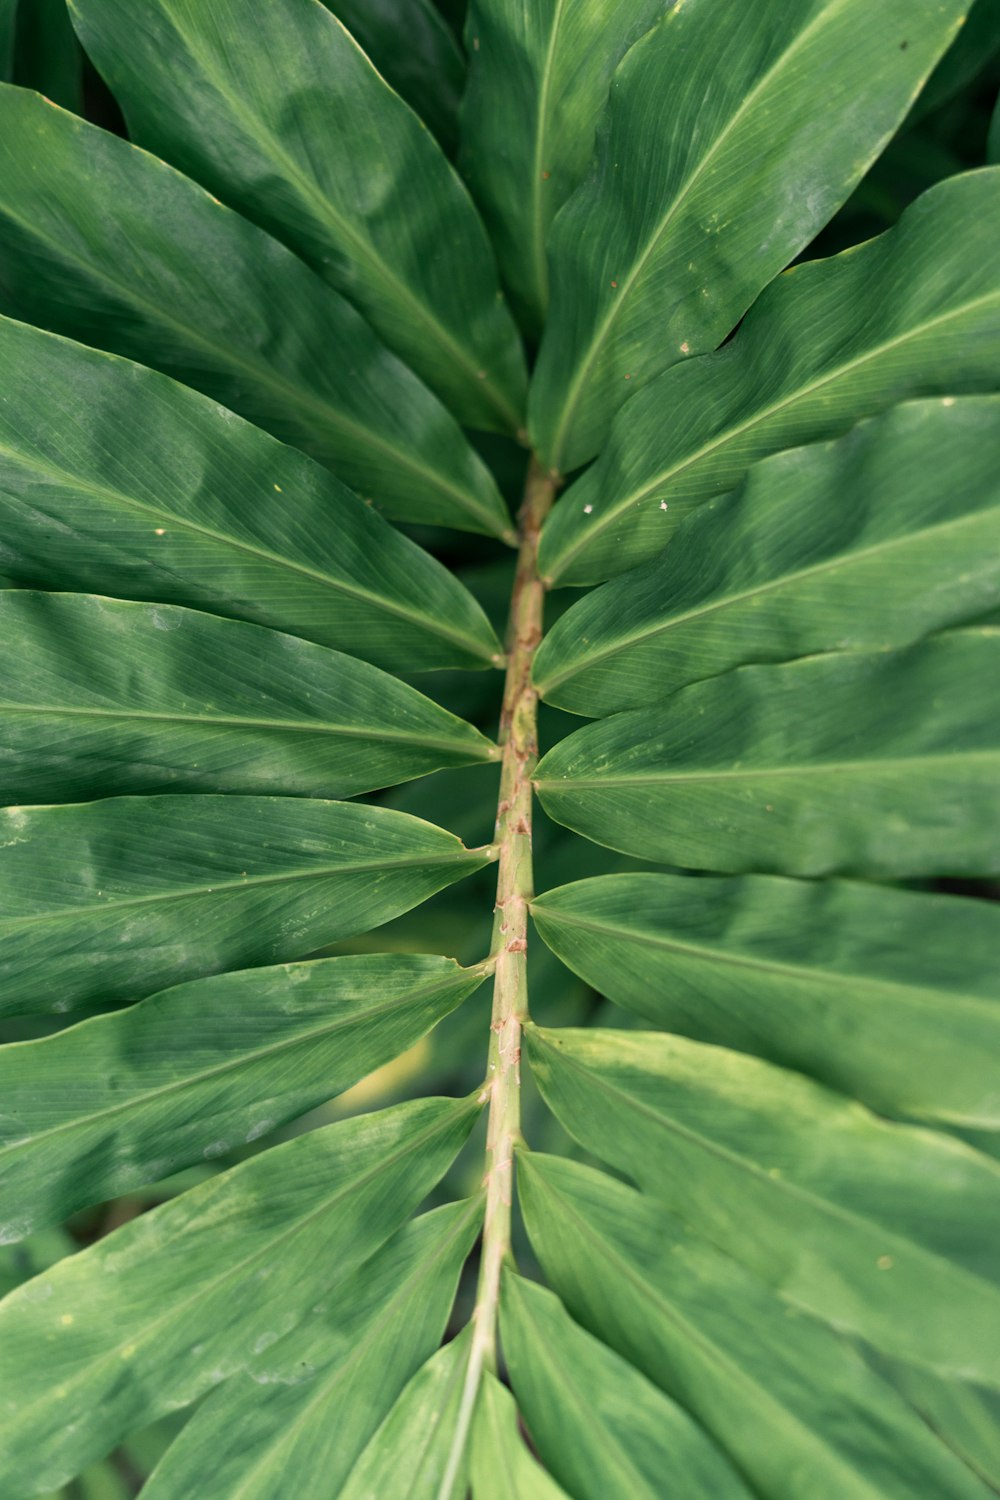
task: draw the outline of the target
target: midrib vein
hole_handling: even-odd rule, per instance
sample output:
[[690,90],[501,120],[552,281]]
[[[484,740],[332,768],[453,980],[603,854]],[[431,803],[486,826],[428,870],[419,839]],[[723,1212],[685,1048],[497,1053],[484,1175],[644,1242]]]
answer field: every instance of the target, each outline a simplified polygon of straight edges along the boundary
[[490,758],[489,742],[480,746],[474,741],[419,735],[380,726],[351,726],[320,720],[293,721],[276,718],[259,719],[206,713],[202,714],[163,711],[149,711],[112,707],[68,706],[7,701],[0,698],[0,708],[5,713],[39,714],[57,717],[76,717],[202,726],[210,730],[214,727],[288,731],[398,743],[426,748],[464,752],[477,749],[483,758]]
[[755,767],[744,770],[724,770],[700,772],[676,771],[600,777],[581,777],[565,776],[557,780],[539,778],[536,785],[555,790],[572,790],[578,787],[606,787],[698,781],[737,780],[861,771],[873,773],[888,769],[892,770],[937,764],[997,762],[1000,750],[959,751],[918,753],[908,757],[873,757],[867,760],[860,760],[768,767]]
[[210,885],[176,888],[164,893],[110,900],[96,905],[88,905],[0,918],[0,930],[15,931],[33,923],[80,919],[107,912],[157,904],[165,905],[190,897],[212,896],[224,892],[257,888],[300,881],[319,880],[344,875],[432,866],[461,862],[475,853],[462,848],[452,853],[400,859],[385,859],[324,866],[267,876],[256,876],[234,881],[223,878]]

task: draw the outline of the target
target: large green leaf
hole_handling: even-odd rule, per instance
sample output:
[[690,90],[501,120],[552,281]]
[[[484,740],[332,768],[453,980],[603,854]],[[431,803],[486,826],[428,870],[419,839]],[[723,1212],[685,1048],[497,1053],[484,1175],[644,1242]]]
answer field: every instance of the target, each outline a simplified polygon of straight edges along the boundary
[[512,1395],[488,1369],[482,1376],[472,1434],[470,1458],[472,1500],[567,1500],[566,1494],[529,1452],[519,1429],[519,1410]]
[[562,1125],[588,1150],[628,1175],[698,1231],[743,1262],[791,1302],[842,1329],[850,1329],[891,1354],[1000,1387],[1000,1299],[994,1249],[1000,1222],[1000,1166],[950,1137],[889,1123],[810,1080],[756,1058],[661,1033],[569,1030],[547,1031],[531,1026],[525,1035],[533,1076]]
[[634,1500],[663,1500],[664,1494],[675,1493],[689,1500],[750,1500],[745,1485],[696,1422],[619,1355],[575,1324],[552,1293],[507,1271],[504,1278],[501,1311],[504,1351],[513,1385],[530,1437],[550,1469],[577,1500],[605,1500],[619,1496]]
[[887,1114],[980,1130],[1000,1130],[1000,1109],[995,1062],[1000,1046],[1000,989],[995,968],[1000,942],[1000,909],[990,902],[836,881],[812,883],[762,876],[692,878],[644,873],[596,877],[546,892],[532,901],[532,915],[541,935],[562,961],[605,996],[657,1027],[706,1042],[738,1048],[811,1075]]
[[479,1115],[475,1101],[422,1100],[318,1130],[265,1153],[153,1210],[11,1293],[0,1305],[0,1359],[6,1407],[0,1470],[6,1493],[31,1494],[61,1482],[140,1423],[191,1401],[241,1369],[299,1322],[399,1227],[446,1170]]
[[[520,427],[525,365],[513,323],[500,299],[492,250],[467,193],[428,132],[378,73],[344,27],[317,0],[271,0],[263,7],[251,0],[147,0],[138,14],[130,0],[73,0],[72,9],[82,41],[122,103],[133,138],[162,155],[286,243],[356,305],[381,335],[469,425],[514,431]],[[232,45],[241,36],[252,38],[252,45]]]
[[1000,171],[986,170],[947,180],[920,198],[889,233],[833,258],[799,265],[778,279],[752,307],[733,341],[718,353],[669,370],[628,403],[617,418],[600,461],[572,486],[546,523],[539,563],[545,575],[564,583],[592,582],[617,574],[661,550],[690,508],[735,486],[752,462],[774,451],[838,434],[857,420],[911,396],[995,389],[1000,380],[1000,270],[993,252],[992,225],[1000,208]]
[[936,1500],[985,1500],[991,1494],[839,1336],[795,1309],[649,1199],[594,1170],[559,1159],[522,1153],[519,1163],[520,1194],[533,1246],[549,1279],[575,1318],[645,1373],[692,1414],[727,1453],[755,1493],[774,1500],[897,1500],[934,1495]]
[[537,785],[547,813],[592,840],[640,858],[695,868],[809,875],[845,873],[887,877],[982,874],[1000,872],[1000,630],[955,631],[897,653],[834,653],[777,666],[751,666],[684,689],[663,705],[621,714],[578,730],[549,751],[538,766]]
[[465,63],[455,36],[431,0],[324,0],[325,5],[344,23],[386,79],[426,123],[444,147],[451,150],[458,137],[458,107],[465,80]]
[[666,0],[634,0],[610,7],[606,0],[473,0],[468,25],[473,44],[462,122],[462,168],[489,226],[505,280],[532,330],[541,327],[550,298],[546,247],[553,216],[582,179],[593,150],[596,123],[605,104],[612,74],[624,53],[663,13]]
[[115,799],[63,807],[11,808],[0,812],[0,976],[3,982],[2,1013],[102,1008],[142,997],[172,984],[235,967],[256,966],[300,957],[341,937],[375,928],[488,862],[490,850],[468,851],[454,836],[428,823],[388,809],[287,797],[173,796]]
[[202,1159],[211,1159],[254,1140],[335,1095],[403,1053],[482,983],[484,970],[463,970],[453,960],[430,955],[382,954],[342,957],[218,976],[170,989],[118,1014],[98,1017],[44,1039],[0,1047],[0,1196],[16,1207],[21,1234],[65,1219],[82,1206],[115,1197]]
[[596,171],[560,214],[551,241],[554,299],[532,392],[531,427],[537,446],[550,466],[569,472],[599,450],[616,410],[628,396],[671,365],[717,347],[769,280],[808,243],[840,204],[891,135],[924,78],[953,36],[972,0],[940,0],[915,12],[911,0],[764,0],[736,9],[726,0],[674,4],[659,25],[631,49],[615,75]]
[[483,665],[497,656],[498,642],[480,607],[454,577],[310,459],[273,439],[208,399],[151,370],[6,319],[0,319],[0,350],[6,382],[0,413],[0,571],[20,586],[76,589],[199,607],[283,629],[399,670]]
[[40,594],[29,590],[0,591],[0,633],[6,648],[0,663],[0,757],[3,801],[51,802],[139,792],[265,792],[339,798],[416,777],[440,767],[490,759],[497,753],[483,735],[394,677],[369,664],[292,636],[170,605],[131,603],[85,595]]
[[468,1324],[456,1338],[433,1355],[412,1378],[357,1461],[345,1485],[337,1492],[338,1500],[451,1500],[464,1500],[468,1467],[467,1433],[469,1424],[467,1370],[472,1327]]
[[547,701],[577,713],[600,716],[650,703],[680,688],[747,663],[784,660],[832,650],[863,650],[905,645],[944,627],[980,618],[1000,603],[1000,396],[985,396],[907,403],[871,420],[835,442],[782,453],[753,468],[735,494],[707,502],[683,523],[664,554],[583,598],[558,621],[536,655],[534,680]]
[[305,1497],[337,1494],[352,1465],[412,1374],[435,1352],[444,1332],[461,1267],[480,1226],[480,1200],[440,1208],[398,1231],[385,1247],[340,1287],[323,1315],[307,1320],[252,1359],[245,1374],[237,1374],[212,1393],[170,1449],[145,1487],[145,1500],[192,1500],[211,1474],[211,1500],[276,1500],[280,1494]]
[[510,523],[494,482],[440,402],[378,340],[352,305],[324,284],[287,249],[156,158],[57,109],[31,93],[5,87],[0,92],[0,308],[8,314],[161,369],[309,453],[392,515],[504,535]]
[[867,1351],[882,1375],[899,1390],[933,1430],[996,1490],[1000,1492],[1000,1394],[964,1382],[946,1379],[924,1368],[878,1357]]

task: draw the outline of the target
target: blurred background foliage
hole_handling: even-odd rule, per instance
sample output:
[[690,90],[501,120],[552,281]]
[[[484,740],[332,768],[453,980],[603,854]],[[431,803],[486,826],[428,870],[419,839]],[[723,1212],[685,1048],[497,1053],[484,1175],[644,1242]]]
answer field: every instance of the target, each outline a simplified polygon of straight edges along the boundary
[[[1000,0],[977,0],[965,26],[915,102],[906,123],[848,200],[801,258],[829,256],[888,229],[913,200],[943,178],[985,164],[1000,83]],[[0,1294],[196,1182],[279,1140],[337,1119],[427,1094],[461,1095],[472,1090],[482,1078],[490,1000],[487,986],[411,1050],[339,1097],[265,1140],[128,1196],[87,1210],[66,1224],[0,1250]],[[0,0],[0,78],[37,91],[107,130],[126,134],[118,106],[75,39],[64,0]],[[490,867],[411,913],[362,938],[333,945],[320,952],[425,951],[447,954],[467,965],[489,952],[495,870]],[[370,798],[449,827],[472,846],[491,839],[497,798],[497,766],[487,765],[439,774]],[[410,534],[461,576],[503,633],[513,573],[513,553],[487,538],[424,527],[408,527]],[[117,1451],[57,1494],[59,1500],[125,1500],[135,1494],[191,1411],[187,1411],[133,1436]],[[537,942],[532,951],[531,995],[533,1015],[544,1025],[608,1024],[610,1007]],[[537,810],[536,873],[539,890],[595,874],[636,867],[637,863],[588,843],[550,822]],[[497,672],[450,672],[414,676],[414,685],[491,735],[496,733],[501,680]],[[500,436],[473,434],[476,445],[493,470],[513,509],[518,505],[525,464],[523,450]],[[581,1155],[543,1108],[527,1078],[524,1131],[536,1148]],[[440,1186],[433,1201],[449,1201],[470,1192],[481,1169],[483,1144],[477,1133]],[[73,1015],[0,1022],[0,1043],[22,1040],[74,1023]],[[460,54],[465,0],[437,0]],[[564,731],[571,716],[542,706],[542,751]],[[475,1265],[470,1266],[455,1312],[456,1327],[468,1319]],[[572,589],[549,596],[548,625],[574,600]],[[1000,891],[979,883],[963,890],[995,900]],[[627,1026],[630,1018],[616,1009],[612,1025]],[[521,1263],[532,1263],[528,1247],[520,1245]],[[993,157],[1000,146],[994,124]]]

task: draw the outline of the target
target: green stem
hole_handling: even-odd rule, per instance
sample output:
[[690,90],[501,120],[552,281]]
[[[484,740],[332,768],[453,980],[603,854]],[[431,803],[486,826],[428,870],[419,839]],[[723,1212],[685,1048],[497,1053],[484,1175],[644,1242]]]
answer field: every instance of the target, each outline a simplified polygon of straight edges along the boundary
[[459,1429],[467,1432],[484,1367],[496,1372],[497,1318],[501,1270],[510,1252],[514,1147],[520,1135],[520,1046],[522,1025],[528,1014],[527,940],[528,936],[528,904],[533,895],[532,838],[532,778],[537,761],[537,694],[531,682],[532,661],[543,632],[544,587],[536,567],[540,527],[554,500],[555,484],[533,459],[519,518],[519,553],[508,624],[507,665],[499,738],[502,749],[501,779],[495,839],[499,851],[498,878],[492,949],[495,962],[490,1046],[483,1101],[489,1100],[485,1213],[477,1293]]

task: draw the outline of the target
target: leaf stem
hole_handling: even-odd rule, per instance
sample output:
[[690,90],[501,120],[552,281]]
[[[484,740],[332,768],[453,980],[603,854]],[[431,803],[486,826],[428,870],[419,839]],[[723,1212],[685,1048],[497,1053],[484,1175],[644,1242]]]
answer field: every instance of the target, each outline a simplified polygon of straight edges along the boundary
[[484,1095],[489,1101],[485,1215],[467,1390],[476,1391],[484,1367],[496,1371],[496,1325],[501,1269],[510,1249],[514,1146],[520,1135],[520,1045],[522,1025],[528,1014],[527,940],[528,904],[533,895],[532,840],[532,777],[538,758],[537,729],[537,694],[531,682],[532,661],[543,632],[544,587],[536,566],[540,527],[552,504],[556,485],[533,459],[519,516],[520,547],[508,623],[507,666],[499,739],[503,754],[495,840],[500,852],[492,949],[496,963],[489,1056]]

